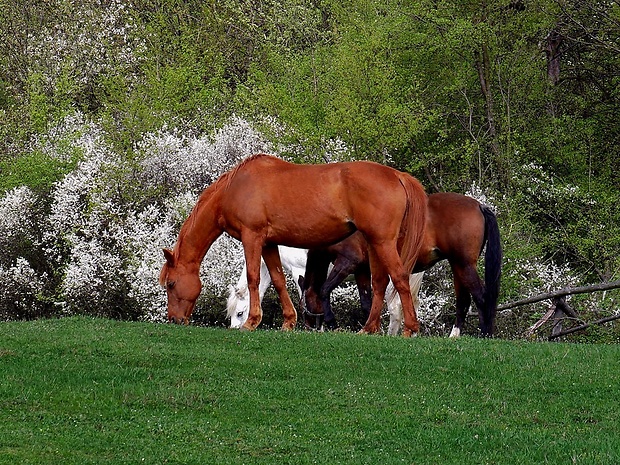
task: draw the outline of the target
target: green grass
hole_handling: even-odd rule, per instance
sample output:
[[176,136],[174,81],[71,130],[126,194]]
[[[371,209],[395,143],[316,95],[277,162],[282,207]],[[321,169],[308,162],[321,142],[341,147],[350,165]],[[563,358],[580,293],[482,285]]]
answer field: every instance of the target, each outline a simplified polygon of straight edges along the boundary
[[427,338],[407,339],[339,333],[316,334],[300,332],[258,331],[251,333],[214,329],[73,318],[0,324],[0,464],[110,464],[114,463],[277,464],[615,464],[620,463],[620,345],[547,344],[463,338],[459,340]]

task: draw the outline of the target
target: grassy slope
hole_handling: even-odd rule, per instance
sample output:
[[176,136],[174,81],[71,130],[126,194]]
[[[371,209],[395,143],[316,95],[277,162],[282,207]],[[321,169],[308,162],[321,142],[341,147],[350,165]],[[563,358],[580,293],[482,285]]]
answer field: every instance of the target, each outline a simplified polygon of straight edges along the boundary
[[620,463],[620,346],[522,343],[495,340],[368,337],[351,334],[322,334],[258,331],[250,334],[224,330],[72,318],[68,319],[0,324],[0,463],[84,464],[89,463],[192,463],[213,464],[270,463],[475,464],[566,463],[605,464]]

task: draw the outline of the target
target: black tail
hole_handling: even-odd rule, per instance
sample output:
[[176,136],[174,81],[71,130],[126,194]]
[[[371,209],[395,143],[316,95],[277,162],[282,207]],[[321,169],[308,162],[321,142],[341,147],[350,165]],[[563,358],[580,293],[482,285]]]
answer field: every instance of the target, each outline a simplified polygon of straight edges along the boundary
[[481,204],[480,208],[485,220],[486,253],[485,254],[485,291],[484,295],[486,328],[481,328],[483,334],[490,335],[492,334],[495,317],[500,286],[500,282],[502,262],[502,249],[498,224],[494,212],[487,206]]

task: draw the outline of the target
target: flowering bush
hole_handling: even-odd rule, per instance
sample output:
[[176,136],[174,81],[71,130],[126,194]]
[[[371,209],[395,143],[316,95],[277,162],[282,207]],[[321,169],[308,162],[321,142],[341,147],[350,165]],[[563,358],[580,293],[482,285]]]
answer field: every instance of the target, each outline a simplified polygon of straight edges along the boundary
[[120,73],[131,76],[146,48],[144,39],[131,15],[124,0],[111,0],[102,6],[95,2],[91,3],[72,0],[68,0],[61,6],[62,12],[56,20],[29,34],[27,53],[32,63],[45,79],[45,91],[51,93],[61,90],[63,76],[70,72],[74,84],[84,88],[95,85],[94,80],[100,76],[112,73]]
[[27,319],[43,315],[43,304],[40,297],[44,287],[45,275],[39,275],[35,272],[26,259],[22,257],[18,257],[13,264],[8,266],[0,265],[0,279],[3,284],[0,289],[0,319],[5,320],[23,318]]
[[23,186],[14,189],[6,193],[4,197],[0,198],[0,248],[2,251],[0,258],[0,264],[9,265],[13,264],[18,256],[25,253],[25,248],[29,248],[37,243],[34,233],[34,228],[35,224],[33,216],[33,211],[36,199],[33,193],[28,187]]
[[[45,220],[46,230],[44,237],[46,252],[61,276],[60,293],[65,312],[90,314],[161,321],[165,314],[165,293],[158,285],[159,272],[163,262],[162,248],[173,246],[180,226],[191,210],[201,190],[241,160],[255,152],[269,150],[269,146],[247,122],[239,118],[234,118],[211,137],[185,136],[173,130],[146,135],[137,147],[134,163],[127,163],[106,144],[102,130],[95,125],[85,125],[78,138],[71,138],[72,144],[80,149],[83,156],[76,169],[57,182],[51,194],[50,212]],[[239,244],[225,236],[215,243],[203,264],[201,275],[207,295],[224,293],[234,270],[240,269],[241,249]],[[54,154],[54,146],[47,149]],[[199,300],[197,311],[201,312]],[[61,136],[57,140],[67,140]]]

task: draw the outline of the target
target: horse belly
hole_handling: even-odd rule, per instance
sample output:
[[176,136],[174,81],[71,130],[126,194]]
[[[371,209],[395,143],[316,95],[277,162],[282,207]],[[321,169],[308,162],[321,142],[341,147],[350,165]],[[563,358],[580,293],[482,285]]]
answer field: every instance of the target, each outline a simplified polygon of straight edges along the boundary
[[280,218],[270,221],[267,228],[267,242],[291,246],[291,247],[312,248],[327,246],[339,242],[353,233],[356,229],[353,223],[341,218],[335,218],[327,215],[313,221],[309,221],[302,216],[297,218],[293,221],[287,221]]

